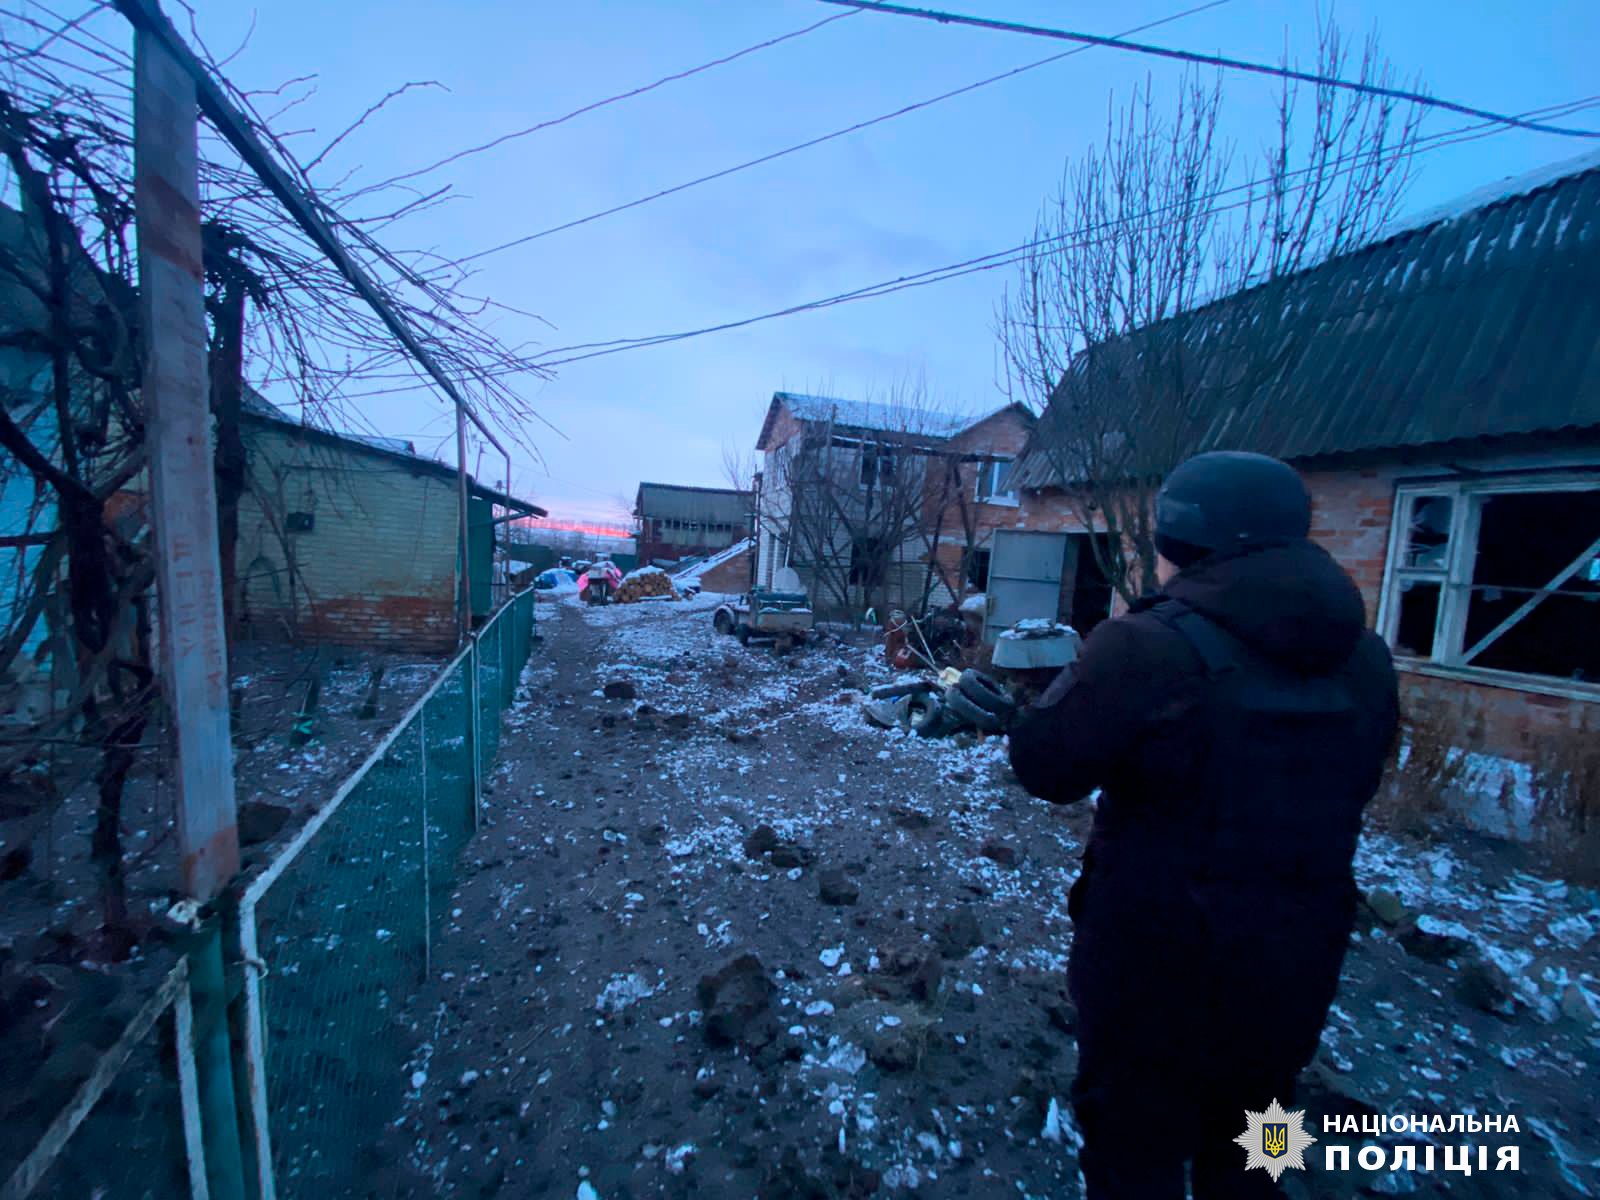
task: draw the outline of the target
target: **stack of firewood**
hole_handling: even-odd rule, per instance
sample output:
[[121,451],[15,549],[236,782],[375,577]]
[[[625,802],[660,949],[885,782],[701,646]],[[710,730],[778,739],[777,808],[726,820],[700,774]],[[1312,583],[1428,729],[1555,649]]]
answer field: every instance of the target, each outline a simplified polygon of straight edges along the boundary
[[631,603],[647,599],[659,598],[670,599],[676,595],[669,576],[661,568],[647,567],[631,572],[624,577],[615,597],[618,602]]

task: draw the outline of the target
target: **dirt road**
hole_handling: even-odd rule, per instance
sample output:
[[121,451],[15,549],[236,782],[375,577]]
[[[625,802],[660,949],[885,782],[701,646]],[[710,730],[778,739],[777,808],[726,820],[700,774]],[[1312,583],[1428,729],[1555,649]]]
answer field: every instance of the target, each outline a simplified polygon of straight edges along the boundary
[[[484,831],[469,848],[445,933],[434,945],[435,977],[409,1015],[419,1031],[406,1105],[391,1129],[393,1178],[374,1180],[376,1194],[544,1197],[1074,1196],[1080,1193],[1066,1095],[1075,1056],[1063,974],[1071,933],[1064,909],[1090,808],[1050,809],[1011,782],[1000,740],[927,742],[866,727],[859,714],[860,688],[885,676],[872,647],[830,639],[784,659],[713,636],[706,600],[588,610],[542,603],[543,637],[507,726]],[[1600,905],[1593,893],[1516,872],[1504,849],[1467,841],[1424,848],[1369,837],[1362,853],[1362,885],[1386,887],[1400,908],[1358,935],[1325,1043],[1300,1098],[1321,1141],[1362,1142],[1322,1131],[1322,1114],[1509,1112],[1519,1115],[1520,1177],[1324,1171],[1286,1177],[1301,1195],[1425,1192],[1488,1196],[1600,1194],[1593,1088],[1600,1036],[1576,1007],[1600,978]]]

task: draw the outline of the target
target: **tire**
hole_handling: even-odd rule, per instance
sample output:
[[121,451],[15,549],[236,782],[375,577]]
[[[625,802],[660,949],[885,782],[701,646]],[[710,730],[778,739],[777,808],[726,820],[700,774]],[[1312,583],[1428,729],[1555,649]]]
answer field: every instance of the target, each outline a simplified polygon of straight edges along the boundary
[[718,635],[728,636],[734,634],[734,621],[731,613],[725,609],[719,608],[716,612],[713,619],[714,629]]
[[888,700],[897,699],[901,697],[935,693],[938,689],[937,685],[927,680],[918,679],[907,681],[880,685],[871,689],[869,693],[870,698]]
[[974,669],[967,669],[962,673],[956,689],[976,707],[997,716],[1005,716],[1015,709],[1015,705],[1004,686],[989,676]]
[[946,693],[944,703],[948,713],[984,733],[999,733],[1003,727],[1000,718],[993,713],[977,705],[959,687],[951,689]]
[[930,693],[910,697],[907,714],[911,729],[921,738],[940,738],[953,731],[953,722],[943,701],[936,695]]

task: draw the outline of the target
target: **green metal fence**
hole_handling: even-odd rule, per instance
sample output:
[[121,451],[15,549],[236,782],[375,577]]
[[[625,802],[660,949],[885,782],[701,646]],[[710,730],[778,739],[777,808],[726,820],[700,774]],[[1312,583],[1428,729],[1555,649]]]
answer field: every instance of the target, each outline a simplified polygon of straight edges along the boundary
[[[237,927],[246,991],[242,1064],[230,1046],[217,922],[197,926],[192,945],[99,1059],[86,1080],[0,1187],[0,1200],[170,1200],[235,1200],[252,1190],[261,1199],[368,1195],[368,1180],[387,1166],[374,1158],[374,1147],[400,1104],[412,1039],[401,1019],[411,995],[431,971],[431,942],[453,890],[456,858],[477,827],[484,779],[498,750],[500,722],[533,645],[534,594],[526,590],[502,606],[342,787],[242,894]],[[256,1189],[242,1177],[228,1077],[231,1071],[243,1081],[247,1149]]]
[[503,606],[345,785],[248,889],[240,906],[240,942],[246,967],[246,1061],[260,1196],[331,1197],[357,1192],[376,1167],[374,1146],[403,1096],[410,1034],[401,1021],[409,998],[431,970],[431,942],[453,887],[455,857],[476,827],[484,778],[498,749],[500,721],[532,645],[534,594],[525,591]]
[[105,1048],[87,1079],[0,1189],[5,1200],[30,1197],[70,1200],[96,1196],[105,1200],[163,1200],[180,1196],[207,1197],[193,1050],[188,958],[177,964],[112,1045]]

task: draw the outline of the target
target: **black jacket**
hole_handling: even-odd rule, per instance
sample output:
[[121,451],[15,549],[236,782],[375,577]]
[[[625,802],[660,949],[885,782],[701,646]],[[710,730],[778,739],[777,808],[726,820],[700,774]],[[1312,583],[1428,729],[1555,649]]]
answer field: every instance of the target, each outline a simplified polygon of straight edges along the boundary
[[1112,1044],[1129,1067],[1179,1053],[1228,1061],[1245,1052],[1298,1066],[1311,1058],[1336,984],[1355,909],[1351,864],[1362,810],[1376,790],[1397,730],[1396,682],[1388,649],[1365,625],[1362,599],[1350,577],[1318,546],[1303,540],[1210,557],[1184,571],[1127,616],[1097,626],[1075,664],[1018,720],[1011,734],[1011,765],[1029,792],[1055,802],[1074,802],[1102,788],[1081,876],[1068,903],[1076,929],[1070,976],[1080,1011],[1079,1040]]

